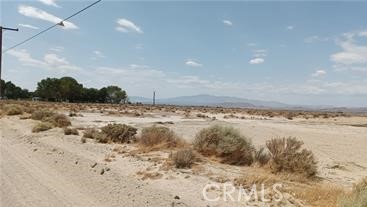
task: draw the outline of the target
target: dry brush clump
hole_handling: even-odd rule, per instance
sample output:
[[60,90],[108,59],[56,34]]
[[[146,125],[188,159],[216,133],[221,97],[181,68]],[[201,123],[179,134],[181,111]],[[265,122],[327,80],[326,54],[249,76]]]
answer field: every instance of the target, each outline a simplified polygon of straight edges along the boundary
[[359,183],[354,186],[352,192],[343,195],[339,197],[338,202],[338,206],[343,207],[366,207],[367,205],[367,177],[366,177],[359,182]]
[[136,133],[137,133],[137,129],[131,126],[124,124],[108,124],[108,125],[101,128],[101,133],[106,135],[106,138],[108,142],[111,141],[111,142],[122,143],[128,143],[134,141]]
[[195,153],[192,149],[188,148],[186,149],[181,149],[171,155],[171,159],[176,167],[177,168],[191,168],[191,167],[197,159],[197,157]]
[[271,159],[270,154],[268,149],[264,147],[260,147],[259,150],[256,150],[254,158],[257,163],[261,166],[267,165],[270,160]]
[[19,105],[15,104],[8,104],[10,105],[6,105],[5,108],[5,114],[11,116],[15,115],[19,115],[23,114],[23,107]]
[[66,127],[65,129],[64,127],[64,134],[67,135],[79,135],[79,133],[77,129],[75,128]]
[[37,133],[43,131],[49,130],[49,129],[53,128],[53,125],[51,123],[45,122],[41,122],[37,124],[32,128],[32,132]]
[[251,140],[241,135],[239,131],[231,127],[225,127],[217,125],[211,127],[203,129],[197,134],[193,142],[194,149],[200,153],[207,156],[216,156],[221,158],[222,162],[230,164],[239,165],[251,165],[254,160],[254,153],[255,149],[251,142]]
[[269,163],[271,168],[273,172],[277,173],[278,172],[286,172],[295,173],[303,175],[307,177],[314,177],[317,173],[317,163],[312,152],[312,151],[306,149],[302,149],[303,142],[293,137],[287,138],[275,138],[270,140],[266,142],[267,149],[269,150],[271,158]]
[[31,118],[31,119],[36,120],[44,120],[48,118],[53,116],[55,113],[48,110],[36,110],[32,113]]
[[150,150],[166,149],[170,149],[178,147],[182,147],[186,145],[185,141],[176,135],[173,131],[166,127],[152,125],[154,126],[142,128],[142,132],[141,135],[138,140],[139,143],[141,147]]
[[54,114],[54,115],[44,120],[44,121],[52,123],[55,127],[64,127],[71,126],[71,122],[69,118],[66,115],[62,114]]

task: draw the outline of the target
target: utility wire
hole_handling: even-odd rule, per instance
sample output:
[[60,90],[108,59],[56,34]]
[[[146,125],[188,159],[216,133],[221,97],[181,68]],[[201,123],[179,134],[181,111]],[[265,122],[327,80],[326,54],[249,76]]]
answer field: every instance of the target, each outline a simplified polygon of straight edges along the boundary
[[99,0],[95,2],[86,7],[79,11],[64,19],[60,22],[53,25],[32,36],[17,44],[16,44],[13,46],[4,50],[2,53],[4,53],[15,48],[25,43],[42,34],[46,32],[59,25],[63,25],[63,22],[77,15],[93,6],[103,0]]

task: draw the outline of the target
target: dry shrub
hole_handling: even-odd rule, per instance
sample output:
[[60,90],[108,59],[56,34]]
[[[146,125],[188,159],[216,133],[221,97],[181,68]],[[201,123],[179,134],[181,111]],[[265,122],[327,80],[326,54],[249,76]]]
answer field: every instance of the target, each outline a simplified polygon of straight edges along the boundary
[[53,125],[51,123],[45,122],[41,122],[37,124],[32,128],[32,132],[37,133],[43,131],[49,130],[49,129],[53,128]]
[[254,157],[256,162],[261,166],[263,166],[267,164],[271,158],[270,155],[269,151],[265,147],[261,147],[260,149],[255,152],[255,157]]
[[196,158],[196,156],[193,150],[191,149],[181,149],[171,155],[171,158],[177,168],[191,168],[191,165],[195,162]]
[[52,123],[55,125],[53,126],[60,127],[66,127],[71,125],[71,123],[69,119],[66,115],[62,114],[54,114],[53,116],[48,119],[47,120]]
[[307,203],[306,207],[307,206],[331,207],[336,207],[338,198],[339,197],[344,194],[344,190],[341,187],[329,184],[322,184],[314,183],[310,185],[300,185],[294,186],[294,185],[284,190],[299,199]]
[[32,113],[31,118],[31,119],[36,120],[45,120],[50,117],[51,117],[56,113],[46,110],[36,110]]
[[175,148],[177,147],[181,147],[185,145],[185,142],[174,133],[173,131],[166,127],[152,125],[154,126],[142,128],[142,132],[141,135],[139,139],[139,143],[143,146],[150,149],[150,150],[167,149]]
[[67,135],[79,135],[79,133],[77,129],[75,128],[66,127],[65,129],[64,127],[64,134]]
[[83,135],[84,138],[88,138],[95,139],[97,135],[99,132],[97,129],[93,128],[88,128],[84,130]]
[[135,134],[137,133],[137,129],[131,126],[124,124],[108,124],[108,125],[101,128],[103,134],[107,135],[106,136],[104,139],[104,137],[100,137],[103,142],[104,142],[106,137],[107,141],[110,141],[118,143],[125,143],[133,141],[135,138]]
[[234,179],[234,184],[238,186],[249,187],[255,184],[256,185],[263,184],[266,186],[270,186],[281,181],[281,179],[280,178],[268,173],[259,173],[261,172],[254,174],[248,174],[243,176],[237,177],[239,178]]
[[343,207],[366,207],[367,205],[367,177],[363,179],[359,182],[359,183],[355,185],[351,193],[340,196],[338,200],[338,206]]
[[275,138],[270,140],[265,143],[271,155],[270,166],[273,172],[287,172],[301,174],[307,177],[314,177],[317,173],[317,163],[311,150],[301,149],[303,142],[292,137],[287,138]]
[[23,108],[21,106],[13,104],[9,105],[8,104],[5,108],[6,115],[12,116],[13,115],[19,115],[23,114]]
[[249,139],[241,135],[240,132],[232,127],[225,127],[216,125],[211,127],[203,129],[197,134],[194,140],[193,145],[196,150],[202,154],[208,156],[214,155],[221,158],[224,163],[239,165],[251,165],[254,160],[254,147]]

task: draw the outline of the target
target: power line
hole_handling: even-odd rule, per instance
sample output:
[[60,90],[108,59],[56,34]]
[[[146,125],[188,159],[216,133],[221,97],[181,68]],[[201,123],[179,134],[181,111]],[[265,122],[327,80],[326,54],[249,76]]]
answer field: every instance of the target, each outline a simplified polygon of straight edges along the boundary
[[91,4],[79,11],[64,19],[60,22],[53,25],[32,36],[17,44],[16,44],[13,46],[4,50],[2,53],[4,53],[17,47],[25,43],[42,34],[46,32],[59,25],[63,26],[63,22],[77,15],[93,6],[103,0],[99,0]]

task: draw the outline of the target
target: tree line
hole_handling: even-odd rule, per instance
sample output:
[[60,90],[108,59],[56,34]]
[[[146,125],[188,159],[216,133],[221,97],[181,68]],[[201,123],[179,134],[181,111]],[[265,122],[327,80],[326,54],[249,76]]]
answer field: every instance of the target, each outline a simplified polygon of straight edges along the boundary
[[11,99],[23,99],[39,97],[41,100],[50,101],[56,101],[79,102],[106,103],[128,103],[128,97],[126,91],[121,89],[120,87],[111,85],[112,86],[103,87],[99,89],[93,88],[86,88],[81,84],[77,82],[78,81],[71,77],[64,77],[60,78],[49,78],[43,79],[37,83],[37,89],[33,92],[29,92],[27,89],[23,89],[17,86],[10,81],[6,82],[2,80],[1,94],[6,98]]

